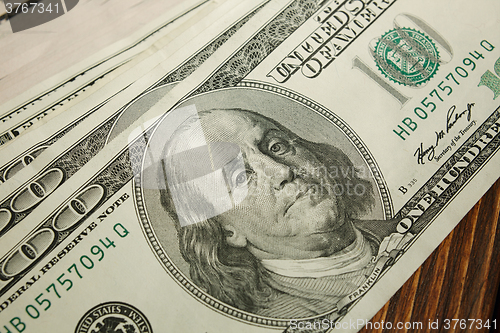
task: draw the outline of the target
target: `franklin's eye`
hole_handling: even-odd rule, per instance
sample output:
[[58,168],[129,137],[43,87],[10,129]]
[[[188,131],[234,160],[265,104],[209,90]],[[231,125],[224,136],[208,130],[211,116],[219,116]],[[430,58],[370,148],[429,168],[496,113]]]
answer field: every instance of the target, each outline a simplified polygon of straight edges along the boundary
[[288,143],[289,142],[282,141],[278,141],[273,143],[271,143],[269,150],[272,153],[277,155],[281,155],[287,152],[289,152],[288,151],[290,147]]
[[236,175],[233,182],[236,188],[237,187],[241,187],[241,186],[246,184],[252,176],[252,171],[248,170],[243,170],[245,171],[242,171],[237,174]]

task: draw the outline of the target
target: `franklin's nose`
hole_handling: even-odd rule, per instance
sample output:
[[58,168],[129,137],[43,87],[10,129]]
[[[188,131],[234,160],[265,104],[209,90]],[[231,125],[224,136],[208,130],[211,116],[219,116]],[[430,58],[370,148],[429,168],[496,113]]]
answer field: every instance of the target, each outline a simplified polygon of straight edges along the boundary
[[269,179],[271,186],[276,190],[281,190],[289,183],[293,182],[296,176],[291,167],[281,163],[269,158],[266,164],[265,171],[266,175]]
[[284,166],[281,175],[283,177],[278,177],[274,183],[273,184],[275,189],[278,190],[282,190],[287,184],[291,183],[295,180],[296,176],[292,169],[288,166]]

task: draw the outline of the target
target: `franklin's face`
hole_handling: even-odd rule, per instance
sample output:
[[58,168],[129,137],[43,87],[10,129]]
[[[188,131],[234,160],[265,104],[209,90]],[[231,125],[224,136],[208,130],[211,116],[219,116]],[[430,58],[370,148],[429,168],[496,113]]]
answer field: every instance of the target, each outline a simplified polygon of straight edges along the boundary
[[243,190],[248,191],[245,198],[231,209],[220,216],[223,226],[228,232],[227,242],[234,246],[245,246],[259,258],[274,258],[303,259],[329,255],[349,245],[354,239],[352,224],[346,220],[344,206],[332,192],[326,174],[301,174],[297,171],[306,166],[314,170],[326,170],[324,166],[313,153],[300,144],[299,138],[288,130],[280,127],[263,117],[250,112],[237,110],[217,110],[202,114],[201,123],[206,140],[210,143],[227,142],[235,144],[240,148],[244,161],[239,167],[233,168],[228,176],[232,183],[233,191]]

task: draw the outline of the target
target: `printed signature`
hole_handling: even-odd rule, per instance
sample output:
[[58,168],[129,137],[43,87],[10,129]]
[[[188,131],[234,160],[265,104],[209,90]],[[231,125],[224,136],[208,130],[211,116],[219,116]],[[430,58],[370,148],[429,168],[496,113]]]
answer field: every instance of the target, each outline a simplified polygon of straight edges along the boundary
[[475,103],[468,103],[465,110],[459,113],[456,113],[457,105],[453,105],[447,112],[446,125],[445,129],[440,130],[435,132],[434,144],[430,145],[424,149],[423,141],[420,145],[416,150],[414,154],[416,158],[418,164],[425,164],[425,158],[426,156],[428,161],[432,161],[435,156],[435,151],[442,139],[448,134],[450,129],[464,116],[466,116],[467,122],[471,120],[472,109],[475,105]]

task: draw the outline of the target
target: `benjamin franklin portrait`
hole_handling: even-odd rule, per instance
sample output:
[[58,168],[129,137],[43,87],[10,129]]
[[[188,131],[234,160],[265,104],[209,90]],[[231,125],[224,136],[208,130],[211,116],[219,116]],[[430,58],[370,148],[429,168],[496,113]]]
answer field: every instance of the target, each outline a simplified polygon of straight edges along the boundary
[[189,277],[196,286],[216,299],[234,308],[260,316],[275,318],[303,318],[320,315],[336,309],[338,301],[359,288],[371,274],[380,255],[406,240],[396,233],[396,221],[366,218],[376,203],[373,179],[360,175],[360,171],[344,151],[332,143],[317,142],[306,140],[275,120],[252,110],[240,108],[213,108],[200,111],[184,120],[165,141],[156,168],[161,208],[169,217],[170,222],[155,220],[156,226],[174,224],[180,254],[188,267]]

